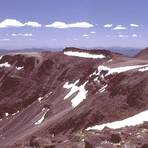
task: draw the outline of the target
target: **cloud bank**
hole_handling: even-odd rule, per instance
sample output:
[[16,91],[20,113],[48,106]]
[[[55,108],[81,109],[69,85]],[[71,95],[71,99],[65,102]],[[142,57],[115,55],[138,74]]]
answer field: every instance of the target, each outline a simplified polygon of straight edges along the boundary
[[139,27],[139,25],[137,24],[130,24],[131,27]]
[[20,33],[17,34],[14,33],[10,35],[13,36],[26,36],[24,37],[34,36],[31,34],[27,34],[29,33],[24,34]]
[[5,39],[0,39],[0,41],[9,41],[11,39],[7,38],[3,38]]
[[123,35],[121,34],[117,36],[120,38],[125,38],[130,36],[127,35]]
[[105,24],[104,27],[106,28],[110,28],[114,25],[110,24]]
[[123,30],[127,29],[125,26],[121,25],[117,25],[117,26],[112,29],[115,30]]
[[132,34],[132,37],[138,37],[137,34]]
[[57,21],[53,23],[45,26],[45,27],[56,28],[60,29],[73,28],[89,28],[94,27],[94,25],[87,22],[79,22],[68,24],[67,24],[64,22]]
[[5,19],[4,21],[0,22],[0,28],[4,28],[15,27],[22,27],[26,26],[35,27],[41,27],[42,25],[37,22],[33,22],[29,21],[30,22],[23,23],[15,19]]

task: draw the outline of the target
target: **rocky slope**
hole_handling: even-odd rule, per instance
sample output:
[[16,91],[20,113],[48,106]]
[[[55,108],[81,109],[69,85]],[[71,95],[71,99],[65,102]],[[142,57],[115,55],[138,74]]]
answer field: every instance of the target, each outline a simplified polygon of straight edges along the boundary
[[[144,117],[129,127],[120,126],[120,129],[104,129],[103,131],[99,131],[93,127],[115,121],[122,120],[142,112],[147,111],[148,107],[148,70],[148,60],[145,59],[131,58],[105,50],[83,50],[75,48],[67,48],[61,52],[45,52],[19,53],[12,53],[0,56],[0,147],[46,147],[53,148],[72,147],[76,148],[99,147],[137,147],[135,146],[144,147],[147,143],[146,138],[148,135],[147,126],[141,127],[137,126],[148,119]],[[136,139],[137,134],[144,138],[140,144],[135,140],[130,139],[126,140],[124,134],[119,135],[122,131],[128,134],[130,130]],[[118,139],[118,142],[114,141],[114,137]]]
[[148,56],[148,47],[146,48],[137,54],[135,57],[141,59],[146,59],[147,61],[148,57],[147,54]]

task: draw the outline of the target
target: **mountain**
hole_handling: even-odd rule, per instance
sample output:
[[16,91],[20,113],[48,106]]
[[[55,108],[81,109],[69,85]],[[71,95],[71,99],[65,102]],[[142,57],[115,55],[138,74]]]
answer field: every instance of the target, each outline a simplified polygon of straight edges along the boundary
[[146,121],[148,121],[147,111],[148,107],[148,59],[131,58],[121,54],[106,50],[90,50],[80,49],[72,47],[67,47],[63,51],[51,52],[48,51],[36,52],[10,53],[1,55],[0,58],[0,148],[31,148],[35,147],[42,148],[92,148],[101,147],[105,148],[112,147],[138,147],[145,148],[148,143],[148,125]]
[[[98,49],[102,49],[101,50],[105,49],[110,51],[122,54],[130,57],[134,57],[136,55],[142,50],[141,48],[129,47],[94,47],[93,49],[92,47],[91,50]],[[35,52],[50,51],[62,51],[62,48],[26,48],[22,49],[18,49],[20,50],[16,49],[7,50],[9,49],[5,50],[7,49],[0,49],[0,53],[3,54],[12,53],[21,52],[19,53],[24,52]],[[90,49],[91,48],[83,48],[89,50],[90,50]]]
[[148,47],[146,48],[137,54],[135,57],[141,59],[146,59],[147,61],[148,57]]
[[113,52],[117,52],[128,56],[131,57],[133,57],[141,51],[142,51],[142,48],[128,47],[108,47],[107,49]]
[[26,48],[22,49],[10,49],[12,50],[8,49],[0,49],[0,54],[6,54],[11,53],[15,53],[18,52],[16,53],[20,52],[18,53],[27,52],[36,52],[49,51],[61,51],[61,48]]

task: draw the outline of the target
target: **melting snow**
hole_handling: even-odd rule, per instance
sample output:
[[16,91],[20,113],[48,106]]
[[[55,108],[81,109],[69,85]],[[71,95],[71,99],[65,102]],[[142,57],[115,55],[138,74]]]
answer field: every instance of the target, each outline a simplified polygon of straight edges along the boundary
[[50,110],[48,109],[43,108],[42,111],[43,112],[44,112],[41,118],[36,122],[35,121],[35,125],[38,125],[42,123],[45,118],[46,113]]
[[0,64],[0,67],[10,67],[11,65],[7,62]]
[[145,67],[138,70],[139,71],[141,72],[148,71],[148,67]]
[[[98,69],[92,73],[89,77],[93,76],[94,75],[96,76],[96,75],[101,77],[103,81],[106,75],[107,76],[115,73],[119,73],[135,69],[138,69],[138,71],[143,71],[141,72],[146,71],[148,70],[148,64],[144,64],[146,65],[137,65],[131,66],[119,67],[113,68],[107,67],[103,65],[98,66]],[[105,85],[100,89],[99,88],[100,93],[104,92],[107,87],[107,84]],[[94,81],[98,81],[99,83],[98,77],[95,78]],[[104,74],[100,72],[102,72],[105,71],[107,72]],[[71,86],[69,85],[68,85],[69,87]]]
[[21,67],[16,67],[17,70],[20,70],[24,68],[23,66]]
[[70,92],[64,97],[64,100],[67,99],[73,94],[78,91],[78,94],[71,100],[73,108],[74,107],[75,107],[81,103],[84,99],[86,99],[87,92],[84,87],[85,87],[85,86],[87,82],[86,81],[83,85],[79,86],[75,85],[80,81],[78,79],[76,82],[72,84],[68,84],[68,82],[65,83],[63,87],[63,88],[70,89],[71,88]]
[[8,117],[9,115],[9,113],[5,113],[5,116]]
[[108,62],[109,63],[113,61],[111,58]]
[[127,126],[133,126],[141,124],[146,121],[148,121],[148,110],[146,111],[144,111],[138,114],[128,118],[120,121],[116,121],[111,123],[101,124],[103,125],[98,125],[91,127],[87,128],[87,130],[93,130],[98,129],[96,130],[101,130],[105,127],[110,127],[108,128],[116,129],[121,128]]
[[68,51],[64,52],[65,55],[72,56],[73,56],[85,58],[94,58],[95,59],[100,58],[101,59],[106,57],[102,54],[91,54],[84,52]]
[[40,103],[44,97],[39,97],[38,100]]
[[0,60],[1,60],[3,56],[0,56]]
[[104,71],[108,71],[106,75],[104,76],[107,76],[115,73],[119,73],[131,70],[141,68],[147,66],[148,66],[148,64],[144,65],[127,66],[123,67],[111,68],[104,66],[103,65],[98,67],[98,74],[100,74],[100,72],[104,70]]
[[18,111],[12,114],[12,116],[13,116],[19,113],[19,109]]
[[47,108],[43,108],[42,111],[45,111],[46,109]]
[[99,81],[97,76],[94,80],[95,81],[99,83],[100,83],[100,79]]
[[101,93],[104,92],[108,85],[107,84],[100,89],[99,90]]

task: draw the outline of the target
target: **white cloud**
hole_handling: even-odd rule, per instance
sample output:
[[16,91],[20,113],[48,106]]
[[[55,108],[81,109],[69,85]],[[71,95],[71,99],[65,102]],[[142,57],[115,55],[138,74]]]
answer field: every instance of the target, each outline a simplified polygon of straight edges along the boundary
[[37,22],[33,22],[29,21],[29,22],[23,24],[26,26],[37,27],[41,27],[42,25]]
[[129,36],[127,35],[123,35],[121,34],[117,36],[120,38],[124,38]]
[[0,41],[9,41],[11,39],[7,38],[3,38],[5,39],[0,39]]
[[34,36],[31,34],[24,34],[24,36]]
[[106,28],[110,28],[114,25],[110,24],[105,24],[104,27]]
[[0,28],[16,27],[22,27],[26,26],[35,27],[42,27],[40,26],[42,25],[37,22],[30,22],[30,21],[26,23],[23,23],[15,19],[5,19],[4,21],[0,22]]
[[93,34],[97,33],[94,31],[89,32],[92,34]]
[[131,27],[139,27],[139,25],[137,24],[130,24]]
[[71,28],[89,28],[94,26],[94,25],[87,22],[79,22],[68,24],[67,24],[64,22],[57,21],[53,23],[45,26],[45,27],[56,28],[60,29]]
[[89,35],[88,34],[84,34],[81,36],[85,37],[89,37]]
[[29,36],[33,36],[33,35],[28,33],[24,34],[20,33],[16,34],[14,33],[10,35],[13,36],[27,36],[25,37]]
[[132,34],[132,37],[137,37],[137,34]]
[[0,28],[14,27],[22,27],[25,25],[19,21],[18,21],[14,19],[7,19],[1,22],[0,23]]
[[127,29],[125,26],[121,25],[117,25],[117,26],[112,29],[115,30],[123,30]]

